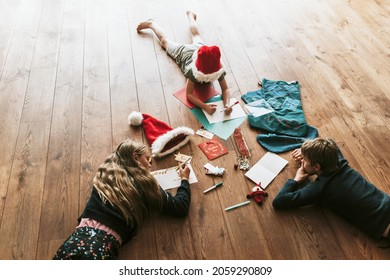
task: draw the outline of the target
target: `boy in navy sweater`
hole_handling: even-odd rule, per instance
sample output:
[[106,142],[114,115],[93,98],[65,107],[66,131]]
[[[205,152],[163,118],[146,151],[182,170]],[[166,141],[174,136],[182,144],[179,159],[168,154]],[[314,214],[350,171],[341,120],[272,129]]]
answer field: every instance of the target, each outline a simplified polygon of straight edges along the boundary
[[[273,205],[275,209],[287,209],[304,206],[312,204],[318,204],[331,210],[343,218],[355,225],[372,238],[379,240],[383,237],[388,238],[390,225],[390,196],[377,188],[355,170],[351,168],[334,141],[331,139],[315,138],[317,139],[305,141],[301,148],[293,151],[292,156],[296,161],[302,163],[296,174],[294,179],[289,179],[284,185],[273,201]],[[310,175],[317,175],[316,179],[312,182],[308,182]]]

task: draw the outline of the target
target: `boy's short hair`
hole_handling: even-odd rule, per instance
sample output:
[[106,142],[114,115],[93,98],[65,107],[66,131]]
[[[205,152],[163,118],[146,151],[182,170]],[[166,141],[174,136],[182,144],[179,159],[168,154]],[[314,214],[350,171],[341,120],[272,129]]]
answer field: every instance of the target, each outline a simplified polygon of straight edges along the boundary
[[320,164],[322,172],[332,172],[338,168],[338,148],[336,143],[332,139],[316,138],[312,140],[308,140],[304,142],[301,148],[302,155],[310,162],[312,166],[316,164]]

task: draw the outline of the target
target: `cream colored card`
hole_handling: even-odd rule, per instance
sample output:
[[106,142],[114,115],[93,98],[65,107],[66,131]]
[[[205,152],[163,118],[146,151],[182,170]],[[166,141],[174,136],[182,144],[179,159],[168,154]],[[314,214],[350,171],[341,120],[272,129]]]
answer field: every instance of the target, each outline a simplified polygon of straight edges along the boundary
[[288,161],[274,153],[268,152],[244,175],[257,184],[260,183],[262,188],[265,189],[271,182],[280,172],[283,168],[287,165]]
[[[180,186],[181,180],[178,174],[178,170],[176,172],[177,166],[173,167],[169,168],[150,172],[155,178],[163,189],[165,190],[175,188]],[[192,164],[188,164],[189,167],[191,171],[190,174],[189,182],[190,184],[198,182],[197,178],[195,174],[191,165]]]

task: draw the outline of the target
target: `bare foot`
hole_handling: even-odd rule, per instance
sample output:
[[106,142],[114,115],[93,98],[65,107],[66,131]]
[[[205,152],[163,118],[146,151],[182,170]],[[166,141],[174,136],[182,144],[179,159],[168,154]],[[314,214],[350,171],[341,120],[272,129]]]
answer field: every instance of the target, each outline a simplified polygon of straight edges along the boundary
[[142,31],[140,30],[151,28],[152,24],[153,24],[153,20],[152,19],[148,19],[147,21],[142,22],[138,24],[137,28],[137,32]]
[[196,22],[197,17],[195,13],[191,11],[187,11],[186,13],[188,17],[192,17]]

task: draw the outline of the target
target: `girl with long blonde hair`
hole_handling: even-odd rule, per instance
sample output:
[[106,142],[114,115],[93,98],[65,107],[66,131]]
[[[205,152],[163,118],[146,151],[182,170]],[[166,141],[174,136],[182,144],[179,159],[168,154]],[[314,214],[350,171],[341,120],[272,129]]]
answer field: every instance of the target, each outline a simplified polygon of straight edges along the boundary
[[151,164],[151,156],[147,146],[140,142],[132,140],[126,140],[120,144],[114,152],[106,158],[97,171],[93,179],[93,189],[91,195],[83,212],[78,219],[79,223],[75,230],[57,251],[53,259],[117,259],[119,247],[134,237],[140,227],[146,219],[155,217],[160,214],[166,214],[178,217],[187,217],[191,199],[191,194],[189,182],[190,170],[188,166],[180,167],[178,172],[181,179],[181,184],[174,196],[162,189],[150,172]]

